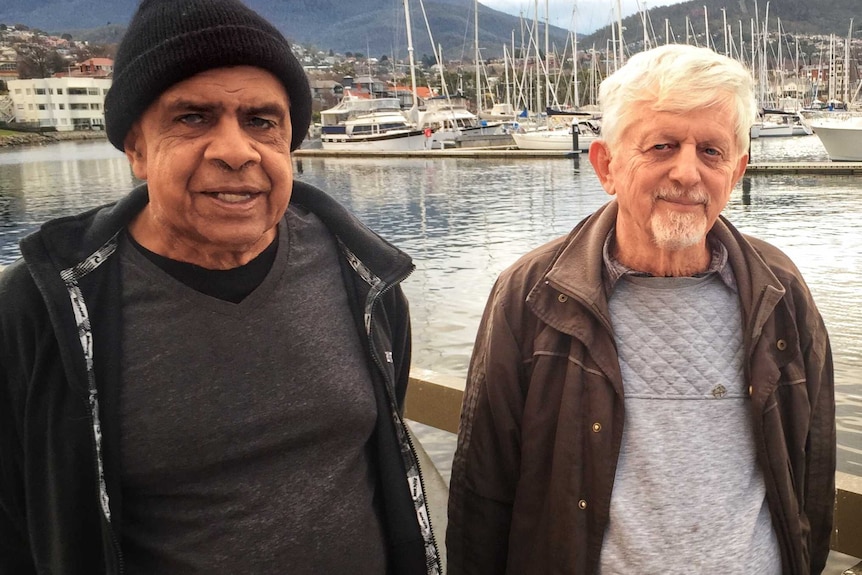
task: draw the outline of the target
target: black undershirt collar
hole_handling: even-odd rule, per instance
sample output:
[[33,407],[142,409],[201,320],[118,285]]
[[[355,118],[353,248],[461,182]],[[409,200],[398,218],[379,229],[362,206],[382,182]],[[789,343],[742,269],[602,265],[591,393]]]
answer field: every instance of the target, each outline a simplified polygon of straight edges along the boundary
[[239,303],[259,286],[267,276],[275,260],[278,246],[277,236],[261,253],[248,263],[239,267],[226,270],[211,270],[189,263],[171,259],[151,251],[139,244],[127,230],[126,235],[130,242],[140,253],[166,273],[187,286],[205,295],[233,303]]

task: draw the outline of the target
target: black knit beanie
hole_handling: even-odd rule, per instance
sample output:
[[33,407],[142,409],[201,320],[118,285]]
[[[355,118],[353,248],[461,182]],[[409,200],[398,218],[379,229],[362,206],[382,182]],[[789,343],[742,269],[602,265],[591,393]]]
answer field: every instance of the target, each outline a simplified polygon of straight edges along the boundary
[[131,21],[118,49],[114,65],[113,83],[105,99],[105,119],[108,138],[117,149],[123,151],[125,138],[132,125],[163,92],[175,84],[209,69],[245,65],[259,67],[270,72],[283,83],[289,98],[292,129],[291,152],[299,147],[307,132],[311,121],[311,95],[307,76],[281,33],[262,17],[237,0],[143,0]]

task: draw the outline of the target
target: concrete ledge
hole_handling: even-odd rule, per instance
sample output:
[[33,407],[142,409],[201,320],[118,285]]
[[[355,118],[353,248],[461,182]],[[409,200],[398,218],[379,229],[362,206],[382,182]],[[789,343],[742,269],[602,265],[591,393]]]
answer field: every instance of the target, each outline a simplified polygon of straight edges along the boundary
[[[412,369],[406,401],[405,416],[415,421],[457,434],[458,423],[465,383],[461,378],[441,375],[428,370]],[[835,551],[858,558],[862,558],[862,477],[838,472],[836,478],[835,514],[831,547]],[[858,574],[862,575],[862,563]]]
[[[851,475],[846,473],[838,472],[836,476],[836,492],[835,509],[831,547],[836,550],[849,555],[862,558],[862,477]],[[860,575],[862,575],[862,567],[860,567]]]
[[465,386],[465,382],[462,378],[437,374],[428,370],[412,368],[405,405],[405,417],[436,428],[453,433],[457,433],[460,416],[461,404]]

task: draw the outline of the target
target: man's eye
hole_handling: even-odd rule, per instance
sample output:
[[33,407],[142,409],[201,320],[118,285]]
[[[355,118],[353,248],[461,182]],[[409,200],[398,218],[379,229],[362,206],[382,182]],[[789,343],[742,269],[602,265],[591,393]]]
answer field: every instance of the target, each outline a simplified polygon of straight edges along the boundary
[[275,127],[276,123],[274,121],[259,117],[253,117],[249,120],[249,124],[253,127],[258,128],[271,128]]
[[668,144],[657,144],[653,146],[653,149],[658,150],[664,150],[669,149],[670,145]]
[[204,120],[203,115],[196,113],[188,113],[190,114],[185,114],[179,117],[178,120],[183,123],[191,125],[196,125],[201,124]]
[[714,148],[704,148],[704,153],[710,156],[720,156],[721,152],[718,150]]

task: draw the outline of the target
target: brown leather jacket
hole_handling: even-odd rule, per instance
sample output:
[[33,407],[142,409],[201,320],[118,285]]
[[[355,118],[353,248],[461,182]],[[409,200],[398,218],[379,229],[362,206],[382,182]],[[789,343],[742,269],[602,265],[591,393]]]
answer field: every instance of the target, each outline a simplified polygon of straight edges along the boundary
[[[613,201],[579,224],[571,233],[524,256],[500,276],[490,296],[479,331],[470,366],[451,481],[447,540],[449,575],[504,574],[595,574],[606,529],[624,418],[623,387],[602,279],[602,245],[617,216]],[[833,372],[830,346],[825,326],[806,286],[794,264],[776,248],[740,233],[721,217],[710,232],[727,247],[744,314],[745,376],[749,384],[758,456],[785,574],[804,575],[822,572],[828,554],[834,497],[835,441]]]

